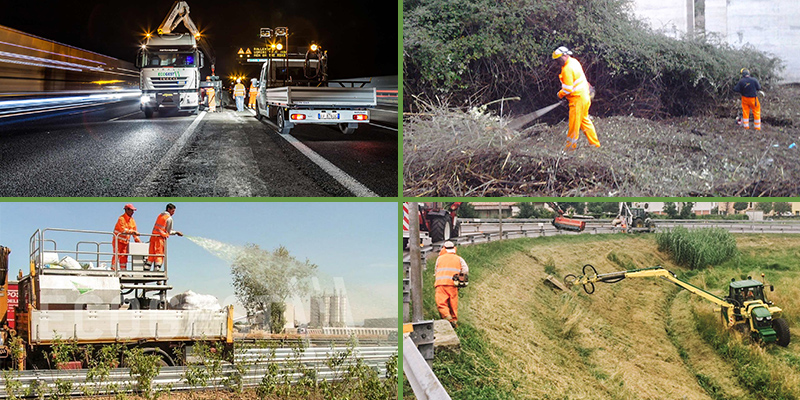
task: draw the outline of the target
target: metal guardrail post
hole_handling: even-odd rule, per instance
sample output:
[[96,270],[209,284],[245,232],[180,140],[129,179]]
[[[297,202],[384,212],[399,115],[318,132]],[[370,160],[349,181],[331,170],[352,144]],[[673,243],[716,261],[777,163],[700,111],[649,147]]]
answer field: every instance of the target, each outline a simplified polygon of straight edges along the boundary
[[413,330],[409,335],[411,339],[416,345],[419,352],[429,365],[431,365],[434,357],[434,320],[428,320],[426,321],[412,322]]
[[418,350],[414,343],[410,338],[405,338],[403,345],[403,371],[411,386],[415,396],[420,400],[450,400],[451,398],[446,391],[428,364]]

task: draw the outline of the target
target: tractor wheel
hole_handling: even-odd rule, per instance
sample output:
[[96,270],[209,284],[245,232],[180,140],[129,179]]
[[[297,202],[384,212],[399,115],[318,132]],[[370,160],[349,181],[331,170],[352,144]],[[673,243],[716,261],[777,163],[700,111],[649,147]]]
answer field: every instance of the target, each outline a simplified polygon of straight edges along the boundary
[[642,228],[644,227],[644,223],[642,219],[640,218],[638,218],[633,221],[632,227],[637,228]]
[[451,236],[451,230],[450,221],[445,218],[437,217],[432,220],[431,223],[430,235],[433,242],[439,242],[449,240]]
[[403,238],[403,249],[407,249],[408,248],[409,238]]
[[790,339],[790,332],[788,324],[784,318],[778,318],[773,321],[773,328],[776,332],[777,339],[776,342],[779,346],[785,347],[789,345]]

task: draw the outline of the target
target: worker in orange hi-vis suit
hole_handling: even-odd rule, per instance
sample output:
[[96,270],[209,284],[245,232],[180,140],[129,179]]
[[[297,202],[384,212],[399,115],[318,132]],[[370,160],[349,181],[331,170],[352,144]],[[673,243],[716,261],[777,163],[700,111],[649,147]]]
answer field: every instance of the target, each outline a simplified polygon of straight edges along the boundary
[[444,243],[445,252],[439,255],[436,261],[435,274],[435,299],[438,310],[442,318],[447,320],[453,327],[457,327],[458,289],[453,279],[453,275],[461,273],[468,274],[468,266],[464,259],[456,254],[456,249],[453,242],[448,241]]
[[154,270],[159,270],[163,264],[165,249],[165,242],[170,235],[184,236],[181,232],[172,230],[173,222],[172,216],[175,214],[176,207],[173,203],[168,203],[165,211],[158,215],[153,228],[149,244],[149,256],[144,269],[149,270],[154,264]]
[[248,107],[252,109],[255,109],[256,103],[256,97],[258,92],[258,88],[256,82],[257,82],[256,78],[251,81],[251,85],[249,91],[249,102]]
[[552,58],[558,61],[562,67],[559,76],[562,86],[558,94],[559,99],[566,97],[569,103],[569,130],[565,150],[576,150],[580,130],[583,130],[590,144],[596,147],[600,147],[594,126],[588,115],[589,109],[591,105],[590,86],[585,76],[582,66],[579,61],[569,56],[573,53],[563,46],[553,51]]
[[131,235],[136,242],[141,242],[133,215],[136,209],[131,203],[124,205],[124,213],[118,219],[114,229],[115,238],[112,242],[114,254],[112,257],[112,268],[118,267],[123,270],[126,269],[128,258],[128,245]]
[[750,110],[753,110],[754,124],[756,130],[761,130],[761,107],[757,95],[760,94],[764,97],[759,81],[751,77],[749,70],[743,67],[740,71],[742,78],[732,90],[741,93],[741,102],[743,111],[742,122],[744,129],[749,129]]

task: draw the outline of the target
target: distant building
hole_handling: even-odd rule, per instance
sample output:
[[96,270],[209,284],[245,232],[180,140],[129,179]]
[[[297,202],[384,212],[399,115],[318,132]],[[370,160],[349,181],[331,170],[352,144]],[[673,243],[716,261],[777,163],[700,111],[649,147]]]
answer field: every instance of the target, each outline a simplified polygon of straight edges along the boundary
[[[800,20],[800,8],[795,0],[703,0],[704,7],[696,7],[694,0],[669,1],[657,0],[634,0],[631,4],[636,17],[647,22],[652,28],[674,38],[689,36],[701,32],[718,35],[725,42],[735,48],[750,46],[779,57],[784,61],[786,68],[781,74],[784,83],[800,83],[800,28],[796,21]],[[759,66],[731,65],[731,70],[736,71],[744,67],[754,70]]]
[[519,208],[516,202],[470,202],[481,219],[482,218],[497,219],[501,213],[503,218],[508,218],[519,213]]
[[333,294],[329,295],[324,292],[319,295],[312,295],[310,299],[310,318],[309,327],[315,328],[330,327],[346,327],[346,321],[347,298],[335,290]]
[[[631,206],[636,207],[643,208],[652,214],[661,215],[667,214],[664,211],[665,202],[633,202]],[[715,202],[693,202],[692,212],[696,215],[709,215],[719,204]],[[677,211],[680,212],[683,206],[683,202],[673,202],[676,206]]]

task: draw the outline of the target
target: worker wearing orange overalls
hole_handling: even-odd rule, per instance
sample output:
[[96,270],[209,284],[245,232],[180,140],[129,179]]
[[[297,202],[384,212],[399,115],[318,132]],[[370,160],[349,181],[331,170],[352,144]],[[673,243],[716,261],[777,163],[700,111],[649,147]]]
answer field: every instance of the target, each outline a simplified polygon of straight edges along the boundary
[[[206,89],[206,93],[208,101],[208,105],[210,112],[216,112],[216,92],[215,87],[211,86]],[[210,76],[209,78],[208,76],[207,81],[211,81]]]
[[181,232],[172,230],[173,222],[172,217],[176,209],[175,204],[169,203],[166,207],[165,211],[158,215],[153,228],[149,244],[149,252],[150,256],[145,264],[145,269],[149,269],[154,264],[154,270],[159,270],[163,264],[165,249],[165,242],[170,235],[184,236]]
[[562,86],[558,94],[559,99],[566,97],[569,103],[569,129],[565,150],[576,150],[580,131],[583,130],[590,144],[596,147],[600,147],[594,126],[588,114],[591,103],[590,86],[585,76],[582,66],[579,61],[569,56],[573,53],[563,46],[553,51],[552,58],[558,61],[562,67],[559,76]]
[[444,243],[444,252],[440,254],[436,261],[435,274],[435,299],[438,310],[442,318],[447,320],[455,328],[457,323],[458,289],[453,280],[453,275],[461,273],[468,274],[468,266],[464,259],[456,254],[454,242],[448,241]]
[[128,258],[128,246],[131,235],[136,242],[141,242],[133,215],[136,209],[131,203],[124,205],[124,214],[119,217],[114,229],[115,238],[112,242],[114,254],[111,261],[112,268],[116,268],[118,260],[119,269],[126,269]]
[[249,91],[249,103],[248,107],[252,109],[255,109],[256,105],[256,98],[258,91],[257,85],[256,83],[256,79],[251,80],[251,85]]
[[244,99],[246,92],[245,86],[241,83],[241,79],[237,79],[237,83],[234,87],[234,93],[233,93],[236,103],[237,111],[244,111]]
[[756,130],[761,130],[761,110],[760,103],[757,96],[761,88],[757,79],[750,77],[750,71],[743,67],[740,71],[742,78],[733,89],[741,94],[741,101],[743,112],[741,123],[745,129],[749,129],[750,110],[753,109],[754,125]]

